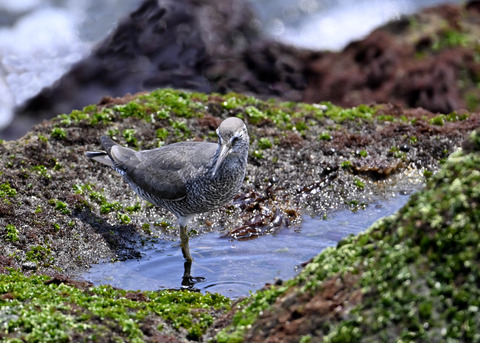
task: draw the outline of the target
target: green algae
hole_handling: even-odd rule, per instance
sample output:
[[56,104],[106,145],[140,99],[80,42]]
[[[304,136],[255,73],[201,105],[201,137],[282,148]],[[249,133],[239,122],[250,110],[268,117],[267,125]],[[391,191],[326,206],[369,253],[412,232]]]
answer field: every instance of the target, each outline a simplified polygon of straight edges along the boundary
[[248,120],[253,126],[263,121],[271,121],[281,130],[295,130],[301,132],[308,130],[310,123],[304,120],[308,117],[319,119],[328,118],[340,123],[350,120],[371,120],[375,118],[381,121],[391,121],[398,120],[376,114],[380,106],[359,105],[351,108],[344,108],[325,102],[318,104],[308,104],[288,102],[262,101],[250,96],[234,93],[222,95],[214,93],[209,95],[192,92],[187,92],[170,89],[159,89],[146,94],[138,95],[126,104],[109,107],[87,106],[81,111],[76,110],[68,114],[63,114],[54,119],[57,126],[54,130],[56,138],[65,139],[66,131],[60,127],[67,127],[86,122],[90,125],[103,125],[115,122],[117,116],[124,119],[129,118],[138,118],[150,123],[154,121],[165,121],[165,127],[157,130],[158,139],[164,140],[171,132],[180,139],[190,138],[190,131],[183,121],[171,118],[183,118],[202,117],[209,113],[210,104],[221,104],[225,112]]
[[40,265],[45,267],[51,265],[53,262],[53,258],[51,249],[49,245],[48,244],[46,245],[37,245],[30,247],[30,248],[26,253],[26,260],[32,262],[34,262]]
[[353,274],[358,280],[350,291],[361,290],[362,300],[357,306],[350,305],[342,320],[332,319],[323,324],[321,339],[325,342],[382,341],[386,342],[399,341],[461,341],[480,342],[480,261],[479,257],[480,233],[480,133],[476,132],[470,136],[465,148],[452,154],[438,173],[431,177],[425,190],[416,193],[398,213],[377,222],[363,234],[342,240],[336,248],[327,248],[310,263],[298,276],[281,287],[273,287],[256,293],[242,303],[233,318],[232,324],[217,335],[217,342],[242,342],[245,334],[265,311],[279,311],[273,303],[288,291],[314,294],[322,290],[326,280],[333,278],[343,279]]
[[132,128],[123,130],[122,135],[124,138],[127,144],[131,146],[136,147],[138,146],[138,142],[136,137],[135,136],[135,129],[130,129]]
[[17,190],[12,187],[11,186],[9,182],[5,182],[1,184],[0,185],[0,198],[15,197],[17,194]]
[[131,221],[131,219],[127,214],[123,213],[118,213],[117,216],[118,220],[123,224],[129,224]]
[[332,138],[331,134],[328,132],[323,132],[319,135],[319,139],[322,140],[326,141],[330,141]]
[[344,161],[339,165],[344,169],[351,169],[352,167],[352,162],[348,160]]
[[243,342],[243,336],[246,331],[250,329],[261,313],[269,308],[274,303],[276,299],[287,291],[289,286],[293,286],[296,282],[293,280],[289,280],[284,286],[280,287],[271,286],[267,289],[251,294],[251,296],[236,305],[237,311],[233,317],[231,326],[219,332],[216,337],[217,342],[222,343],[232,343]]
[[49,179],[51,178],[51,174],[48,172],[48,168],[43,165],[35,165],[37,166],[33,166],[29,169],[34,172],[43,177]]
[[258,140],[258,147],[263,150],[272,148],[273,145],[272,141],[268,138],[263,137]]
[[[51,199],[48,201],[49,205],[53,206],[55,210],[65,215],[71,214],[71,212],[68,208],[68,206],[65,202],[55,199]],[[41,209],[40,211],[37,213],[41,213]]]
[[109,213],[113,211],[118,211],[122,209],[124,207],[117,201],[116,201],[109,203],[110,202],[105,202],[100,205],[100,213],[105,214]]
[[439,32],[434,38],[434,43],[432,46],[432,50],[437,52],[448,48],[457,47],[463,47],[477,43],[473,36],[468,33],[452,28],[447,29]]
[[157,322],[156,330],[160,332],[166,322],[176,330],[186,330],[188,339],[198,340],[213,322],[211,310],[227,310],[230,306],[230,300],[218,294],[204,294],[186,291],[129,292],[108,286],[90,287],[83,289],[54,280],[47,276],[35,275],[28,277],[11,269],[5,274],[0,274],[0,340],[5,341],[16,341],[38,342],[42,341],[69,342],[72,336],[81,341],[93,341],[109,334],[111,341],[121,341],[140,342],[145,340],[144,323]]
[[15,242],[19,240],[18,234],[19,236],[19,231],[15,226],[11,224],[7,224],[5,228],[6,236],[6,240],[10,241],[11,242]]
[[169,133],[167,129],[165,128],[161,128],[156,130],[156,134],[157,138],[163,141],[168,137]]
[[66,138],[67,135],[65,130],[61,128],[56,127],[52,129],[51,133],[51,137],[55,139],[61,140]]
[[365,187],[365,182],[357,178],[355,178],[354,181],[355,186],[358,188],[363,190]]
[[395,146],[389,149],[389,153],[391,154],[396,158],[401,159],[405,159],[407,155],[405,152],[401,151],[402,150],[398,147]]
[[357,153],[360,157],[365,158],[368,156],[368,152],[365,150],[359,150]]

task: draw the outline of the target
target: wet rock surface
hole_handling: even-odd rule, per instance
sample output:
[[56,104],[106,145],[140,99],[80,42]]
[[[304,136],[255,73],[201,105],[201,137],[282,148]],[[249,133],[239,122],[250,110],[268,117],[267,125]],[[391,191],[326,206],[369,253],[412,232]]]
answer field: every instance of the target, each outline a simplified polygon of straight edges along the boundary
[[408,204],[394,215],[377,222],[366,232],[344,240],[336,247],[317,256],[295,279],[279,285],[267,287],[218,322],[217,329],[227,327],[216,336],[218,342],[240,339],[246,342],[288,342],[353,341],[357,342],[390,341],[407,338],[411,341],[441,341],[456,340],[462,342],[474,341],[479,333],[477,306],[478,284],[478,255],[480,237],[478,197],[480,177],[478,166],[480,154],[480,132],[476,131],[464,142],[463,149],[452,154],[427,184],[426,188],[412,196]]
[[[246,180],[240,192],[230,205],[197,217],[192,224],[192,236],[213,230],[238,240],[250,239],[301,223],[301,214],[324,216],[337,209],[359,210],[370,202],[400,191],[419,187],[480,123],[480,115],[475,113],[434,114],[424,109],[406,110],[390,105],[341,108],[328,103],[313,105],[298,103],[263,102],[255,98],[237,94],[220,95],[158,90],[154,92],[121,98],[104,98],[101,103],[39,125],[20,140],[1,142],[0,209],[0,272],[11,273],[12,268],[30,275],[45,274],[50,276],[45,285],[55,287],[71,286],[89,294],[91,284],[75,280],[75,275],[103,259],[115,260],[140,257],[138,249],[154,236],[178,241],[178,232],[172,215],[137,198],[117,173],[84,158],[84,151],[99,149],[99,137],[107,133],[122,144],[138,149],[148,149],[181,140],[216,140],[215,129],[224,117],[236,115],[242,116],[248,125],[251,141]],[[292,293],[280,317],[265,315],[259,323],[260,330],[249,333],[249,341],[272,339],[298,341],[300,334],[316,334],[317,327],[334,316],[338,321],[344,317],[343,303],[351,307],[362,301],[362,294],[355,290],[356,275],[345,275],[341,284],[335,278],[316,295],[299,297]],[[163,320],[149,316],[139,328],[145,340],[166,339],[185,341],[201,334],[171,328]],[[139,306],[148,305],[150,297],[142,293],[127,293]],[[231,322],[224,317],[215,325],[209,338]],[[113,323],[109,329],[122,337],[122,329]],[[216,318],[226,311],[212,310],[208,314]],[[463,146],[475,152],[475,142]],[[104,323],[94,316],[91,323]],[[171,329],[158,332],[159,326]],[[12,292],[1,296],[13,298]],[[79,338],[87,335],[76,331]],[[199,310],[192,309],[193,313],[204,313]]]
[[198,216],[191,226],[203,232],[214,230],[238,239],[252,238],[300,222],[302,214],[322,216],[341,208],[359,209],[374,200],[402,190],[408,190],[424,181],[424,176],[436,170],[439,162],[455,149],[472,129],[479,126],[479,115],[437,116],[427,111],[402,111],[390,105],[344,109],[328,104],[317,107],[303,104],[264,102],[241,95],[220,96],[160,90],[150,94],[122,99],[106,99],[101,106],[89,106],[82,112],[76,111],[40,125],[20,140],[0,144],[2,199],[0,210],[2,227],[11,227],[16,237],[9,239],[8,228],[2,233],[3,265],[18,268],[24,271],[75,273],[102,259],[139,258],[137,247],[152,236],[177,239],[174,216],[154,207],[138,198],[114,171],[93,163],[83,156],[85,151],[99,149],[99,136],[108,134],[121,143],[139,149],[147,149],[185,139],[217,140],[213,131],[224,117],[241,114],[248,123],[251,141],[246,181],[239,195],[225,208]]
[[98,46],[90,57],[78,63],[52,87],[46,88],[18,111],[16,122],[4,132],[4,136],[19,137],[25,129],[15,132],[17,124],[32,123],[59,113],[65,113],[99,101],[102,95],[118,96],[161,87],[170,87],[207,92],[241,92],[265,98],[275,97],[284,100],[310,102],[330,101],[339,106],[353,106],[372,103],[391,103],[406,108],[422,107],[433,112],[447,113],[464,109],[474,111],[480,109],[480,92],[477,84],[480,79],[479,59],[480,9],[479,1],[470,1],[465,6],[443,5],[398,20],[377,29],[364,39],[350,44],[342,52],[312,51],[299,49],[263,38],[252,26],[253,14],[244,3],[232,1],[153,1],[149,0],[122,22],[115,31]]

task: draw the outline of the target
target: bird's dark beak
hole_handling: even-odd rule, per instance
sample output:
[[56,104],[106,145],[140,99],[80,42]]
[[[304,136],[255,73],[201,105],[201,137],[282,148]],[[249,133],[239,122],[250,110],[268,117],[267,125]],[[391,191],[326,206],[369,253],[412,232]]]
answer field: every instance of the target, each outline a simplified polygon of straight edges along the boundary
[[230,149],[231,148],[227,145],[225,144],[221,146],[221,150],[213,171],[212,176],[215,176],[218,170],[226,156],[227,156]]

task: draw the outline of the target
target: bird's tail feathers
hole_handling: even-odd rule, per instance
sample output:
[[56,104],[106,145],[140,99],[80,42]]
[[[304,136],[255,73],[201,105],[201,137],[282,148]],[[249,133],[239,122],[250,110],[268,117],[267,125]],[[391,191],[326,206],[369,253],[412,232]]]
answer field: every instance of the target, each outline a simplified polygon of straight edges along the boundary
[[102,136],[100,140],[101,144],[105,151],[99,152],[85,152],[86,156],[94,160],[114,168],[119,168],[125,161],[130,159],[135,153],[135,151],[129,148],[123,147],[121,146],[110,138],[106,136]]
[[112,160],[108,155],[107,153],[103,151],[99,152],[98,152],[89,151],[85,152],[86,157],[90,158],[91,159],[114,168],[115,166]]
[[100,141],[102,146],[108,154],[110,154],[111,148],[116,145],[120,145],[114,141],[109,137],[105,136],[101,136]]

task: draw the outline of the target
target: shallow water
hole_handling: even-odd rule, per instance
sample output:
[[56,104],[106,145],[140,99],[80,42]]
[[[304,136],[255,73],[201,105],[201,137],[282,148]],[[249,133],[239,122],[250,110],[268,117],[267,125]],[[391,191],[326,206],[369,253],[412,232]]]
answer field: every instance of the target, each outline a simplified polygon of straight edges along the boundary
[[[192,277],[204,277],[205,281],[196,283],[194,287],[202,292],[216,292],[231,298],[237,298],[263,287],[265,283],[273,283],[279,279],[289,279],[296,275],[300,268],[300,264],[309,260],[327,247],[336,245],[338,241],[350,234],[357,234],[366,229],[379,218],[392,214],[403,206],[410,196],[398,194],[388,200],[371,204],[364,210],[353,212],[348,210],[340,211],[330,215],[326,221],[318,218],[305,217],[301,227],[284,229],[273,235],[268,235],[246,241],[239,241],[228,238],[222,238],[218,232],[210,232],[190,239],[190,249],[194,259],[191,272]],[[94,265],[83,277],[96,285],[108,284],[125,289],[136,290],[154,290],[176,288],[181,288],[182,278],[184,271],[184,260],[181,253],[179,242],[158,240],[141,251],[142,259]]]

